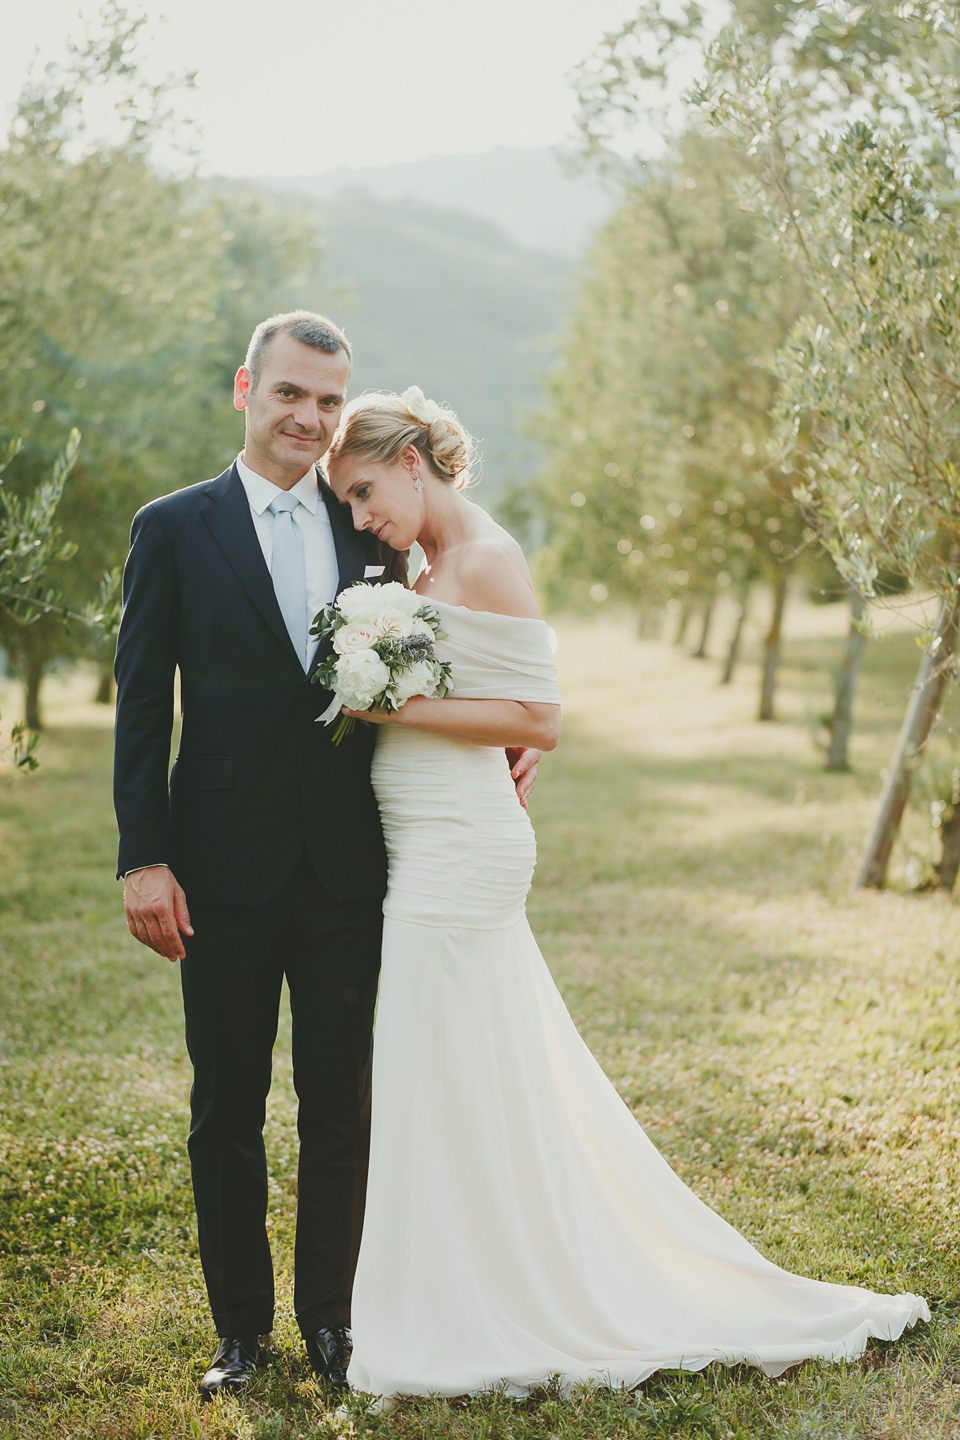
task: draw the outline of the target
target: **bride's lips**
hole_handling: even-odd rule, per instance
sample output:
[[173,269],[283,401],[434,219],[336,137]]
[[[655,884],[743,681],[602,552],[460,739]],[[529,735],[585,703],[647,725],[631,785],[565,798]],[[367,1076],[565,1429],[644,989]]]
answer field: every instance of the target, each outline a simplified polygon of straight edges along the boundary
[[384,522],[381,526],[374,531],[375,536],[378,540],[382,539],[384,531],[387,527],[388,522]]

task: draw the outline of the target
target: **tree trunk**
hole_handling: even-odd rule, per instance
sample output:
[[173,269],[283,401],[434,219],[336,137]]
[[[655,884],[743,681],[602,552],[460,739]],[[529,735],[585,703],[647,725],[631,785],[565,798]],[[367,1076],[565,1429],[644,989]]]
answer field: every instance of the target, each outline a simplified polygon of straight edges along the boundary
[[883,888],[892,848],[909,794],[913,772],[920,759],[936,718],[948,673],[950,660],[956,647],[958,622],[960,618],[960,600],[955,596],[942,600],[931,651],[923,655],[881,796],[878,814],[866,847],[855,888]]
[[659,605],[652,605],[639,613],[638,626],[638,638],[658,640],[662,638],[664,625],[664,611]]
[[830,725],[830,739],[825,766],[828,771],[845,771],[849,769],[848,745],[852,724],[852,707],[867,637],[860,626],[865,610],[865,602],[859,591],[851,587],[849,597],[851,620],[836,684],[835,705]]
[[702,616],[702,623],[700,636],[698,644],[693,653],[694,658],[707,658],[706,651],[714,610],[715,596],[711,594],[706,600]]
[[739,606],[734,629],[729,645],[723,674],[721,680],[721,684],[727,684],[731,683],[738,657],[744,623],[746,618],[749,590],[746,586],[740,596]]
[[677,620],[677,628],[674,637],[674,644],[681,647],[685,641],[693,611],[691,604],[682,602],[682,607]]
[[953,890],[960,867],[960,796],[952,800],[952,809],[949,820],[941,821],[941,857],[935,866],[936,886],[948,892]]
[[44,662],[40,655],[29,649],[26,656],[25,673],[25,710],[24,717],[27,728],[35,733],[43,729],[42,723],[40,695],[44,669]]
[[774,717],[774,698],[778,668],[780,660],[781,628],[787,593],[788,572],[783,571],[778,577],[775,585],[773,611],[769,629],[766,637],[759,712],[757,717],[762,721],[772,721]]
[[112,669],[106,667],[100,674],[94,699],[95,703],[107,705],[113,703],[114,693],[114,678]]

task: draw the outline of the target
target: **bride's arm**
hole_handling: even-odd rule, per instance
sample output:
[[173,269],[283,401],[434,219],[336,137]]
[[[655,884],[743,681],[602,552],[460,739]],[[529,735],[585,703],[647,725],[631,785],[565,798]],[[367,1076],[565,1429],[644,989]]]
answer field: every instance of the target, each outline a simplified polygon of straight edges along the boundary
[[[399,724],[480,745],[509,749],[526,748],[547,751],[556,748],[561,731],[561,708],[558,704],[500,699],[460,699],[455,695],[440,699],[413,696],[396,713],[344,711],[374,723]],[[456,570],[456,596],[438,596],[471,609],[524,618],[540,618],[531,581],[518,545],[512,557],[501,544],[472,544]]]
[[459,699],[455,695],[444,698],[411,697],[398,711],[389,714],[381,711],[344,712],[374,723],[403,725],[479,745],[508,748],[525,747],[546,751],[556,749],[561,729],[561,707],[556,704],[494,699]]

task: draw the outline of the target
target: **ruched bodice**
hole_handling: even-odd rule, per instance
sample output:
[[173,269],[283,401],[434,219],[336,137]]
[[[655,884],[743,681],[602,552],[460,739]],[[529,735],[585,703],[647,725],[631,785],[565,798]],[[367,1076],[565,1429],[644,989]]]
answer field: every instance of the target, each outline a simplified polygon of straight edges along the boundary
[[[389,859],[389,887],[383,912],[388,916],[428,924],[497,929],[521,917],[536,859],[535,839],[526,812],[519,806],[503,749],[465,743],[398,726],[380,730],[373,768],[373,783],[380,808]],[[548,626],[541,620],[517,618],[431,601],[436,604],[444,626],[436,646],[438,657],[451,663],[454,694],[463,699],[507,699],[559,703],[559,694]]]

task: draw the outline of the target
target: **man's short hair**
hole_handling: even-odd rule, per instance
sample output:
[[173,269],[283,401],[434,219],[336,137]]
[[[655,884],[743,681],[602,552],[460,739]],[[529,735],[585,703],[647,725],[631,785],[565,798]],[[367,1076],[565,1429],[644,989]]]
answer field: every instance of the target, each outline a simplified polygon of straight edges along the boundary
[[352,363],[352,349],[345,335],[335,323],[321,315],[304,309],[271,316],[260,323],[253,332],[246,355],[244,364],[251,376],[251,392],[257,389],[266,352],[273,339],[280,334],[287,334],[302,343],[329,354],[335,354],[342,350],[346,355],[348,362]]

